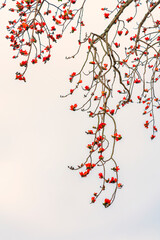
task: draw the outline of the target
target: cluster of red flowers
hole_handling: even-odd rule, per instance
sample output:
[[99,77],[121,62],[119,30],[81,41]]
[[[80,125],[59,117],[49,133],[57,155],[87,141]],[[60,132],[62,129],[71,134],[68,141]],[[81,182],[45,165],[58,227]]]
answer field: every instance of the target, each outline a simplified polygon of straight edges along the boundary
[[122,138],[123,137],[119,134],[115,133],[115,134],[111,136],[117,141],[121,140]]
[[84,172],[79,172],[80,176],[82,177],[86,177],[90,172],[96,165],[96,164],[87,163],[86,165],[85,163],[86,169],[86,171]]
[[[155,139],[155,133],[157,129],[155,125],[154,112],[154,108],[160,109],[160,99],[155,96],[154,87],[160,77],[159,59],[160,55],[158,47],[160,40],[159,32],[160,20],[152,21],[152,25],[148,26],[145,21],[152,16],[151,12],[160,2],[147,1],[148,12],[133,36],[129,36],[130,22],[136,21],[137,12],[137,8],[144,4],[139,0],[134,0],[135,15],[127,18],[121,15],[125,10],[133,1],[117,1],[114,9],[102,8],[104,18],[109,21],[108,26],[101,35],[91,33],[82,40],[81,33],[81,27],[85,25],[82,20],[85,0],[79,9],[73,7],[77,0],[66,0],[65,3],[59,0],[60,4],[55,5],[45,0],[20,0],[15,3],[15,8],[9,8],[10,12],[17,14],[17,19],[10,20],[7,29],[10,33],[5,37],[10,41],[10,45],[16,54],[12,57],[15,59],[21,56],[20,65],[24,69],[23,73],[16,72],[16,79],[26,81],[24,75],[30,62],[34,65],[41,60],[44,64],[51,59],[51,42],[55,43],[61,39],[64,31],[70,23],[75,24],[70,26],[70,32],[73,33],[79,30],[78,51],[72,58],[76,56],[81,48],[82,44],[87,44],[87,56],[81,69],[78,73],[72,72],[69,77],[69,82],[76,85],[70,89],[69,95],[73,94],[80,84],[85,92],[84,97],[88,99],[83,105],[77,108],[77,104],[70,105],[70,110],[75,111],[80,109],[88,112],[90,118],[98,117],[96,127],[85,132],[93,139],[91,143],[87,145],[89,154],[85,162],[76,168],[86,167],[85,172],[79,172],[81,177],[86,177],[95,166],[103,166],[103,173],[99,173],[99,178],[102,179],[103,184],[99,193],[95,193],[90,202],[94,203],[98,197],[105,188],[106,183],[112,183],[115,188],[114,192],[111,198],[105,198],[103,204],[106,208],[111,205],[115,197],[117,188],[122,188],[122,184],[118,182],[118,172],[120,169],[113,158],[115,142],[121,140],[122,136],[118,134],[114,116],[119,109],[132,101],[131,96],[135,85],[138,87],[143,85],[142,93],[137,96],[139,103],[144,103],[144,115],[147,115],[151,118],[144,123],[144,127],[148,129],[152,122],[153,128],[151,139]],[[115,83],[119,77],[120,90],[118,90],[120,100],[116,103],[113,110],[110,103],[111,96],[114,96]],[[114,165],[112,169],[116,177],[106,179],[105,165],[108,161],[112,161]],[[108,139],[107,132],[105,127],[111,120],[114,127],[111,143]],[[88,83],[83,85],[81,78],[83,75],[88,76],[92,76]],[[105,153],[110,145],[112,148],[111,154],[108,160]],[[148,70],[151,77],[150,82],[147,82],[145,77]],[[85,74],[84,67],[88,64],[90,70],[88,74]],[[122,58],[119,49],[124,50],[124,54]],[[127,46],[123,47],[124,43],[122,37],[126,38],[125,42]],[[96,156],[96,161],[93,161],[93,156]],[[116,32],[113,31],[116,24]],[[4,1],[2,7],[6,6]],[[73,81],[78,78],[78,82]],[[48,21],[49,17],[52,21]],[[140,70],[144,70],[142,74]]]
[[97,129],[98,131],[102,129],[106,126],[106,123],[103,123],[103,122],[99,124]]
[[70,106],[70,110],[75,111],[77,107],[77,104],[72,105]]
[[[73,9],[72,5],[77,2],[74,0],[67,0],[66,2],[59,5],[53,4],[47,1],[35,0],[22,0],[19,2],[18,0],[15,4],[15,8],[10,8],[9,11],[17,14],[17,20],[9,21],[9,25],[6,27],[9,32],[5,39],[9,39],[11,43],[10,45],[14,51],[17,50],[17,55],[13,56],[14,60],[20,56],[27,57],[27,60],[21,61],[20,66],[27,68],[29,63],[30,62],[34,64],[37,63],[37,58],[41,59],[45,63],[50,60],[51,55],[50,50],[52,46],[49,44],[51,39],[54,43],[61,38],[64,30],[74,18],[79,16],[78,20],[82,20],[81,12],[80,14],[78,9]],[[46,16],[51,15],[52,11],[56,13],[51,16],[53,21],[56,24],[52,25],[47,19]],[[79,27],[84,26],[83,20],[77,24]],[[71,27],[71,31],[72,33],[76,31],[77,27]],[[30,58],[34,51],[36,56],[30,61]],[[55,33],[57,32],[56,25],[59,26],[59,33]],[[45,55],[45,51],[49,51],[49,55]],[[26,72],[26,68],[21,75],[23,76]],[[40,36],[45,34],[45,38]],[[44,41],[48,42],[48,46],[45,42]],[[2,5],[4,8],[5,4]],[[44,10],[47,8],[46,12]],[[53,11],[50,9],[53,8]],[[26,78],[22,78],[23,80]]]

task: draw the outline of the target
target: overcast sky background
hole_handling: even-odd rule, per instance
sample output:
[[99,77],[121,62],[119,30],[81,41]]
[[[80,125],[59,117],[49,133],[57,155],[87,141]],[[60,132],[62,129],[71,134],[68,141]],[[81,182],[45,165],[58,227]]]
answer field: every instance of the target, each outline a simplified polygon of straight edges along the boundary
[[[154,141],[150,140],[150,134],[143,126],[144,119],[141,115],[142,109],[138,104],[128,106],[118,115],[118,129],[124,138],[116,145],[116,159],[120,168],[120,180],[125,186],[118,192],[114,204],[106,210],[101,203],[102,199],[90,205],[90,200],[92,193],[98,190],[100,181],[94,174],[82,179],[77,172],[70,171],[66,166],[81,163],[87,154],[86,146],[88,141],[85,131],[89,125],[88,117],[82,112],[73,113],[69,110],[69,106],[74,103],[72,98],[63,99],[59,97],[69,89],[68,76],[78,67],[73,60],[65,61],[64,56],[74,53],[73,43],[70,38],[65,38],[60,41],[53,50],[51,61],[46,64],[40,64],[30,67],[27,74],[27,83],[13,80],[17,70],[18,62],[12,60],[13,53],[9,47],[9,43],[4,37],[7,33],[5,29],[7,22],[7,11],[1,11],[0,16],[1,23],[0,34],[1,71],[0,82],[0,182],[0,240],[64,240],[68,239],[73,240],[104,239],[117,240],[160,240],[160,188],[159,184],[160,162],[159,133]],[[97,2],[88,13],[88,27],[103,28],[95,19],[95,15],[104,5],[98,7]]]

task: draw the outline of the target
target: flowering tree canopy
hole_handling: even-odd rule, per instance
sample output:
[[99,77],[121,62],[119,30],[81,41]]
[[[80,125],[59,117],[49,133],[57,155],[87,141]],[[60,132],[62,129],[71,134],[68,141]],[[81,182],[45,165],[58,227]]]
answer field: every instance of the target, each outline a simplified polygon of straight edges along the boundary
[[[11,48],[14,50],[14,59],[18,59],[21,70],[16,71],[16,80],[26,81],[25,74],[30,64],[36,64],[40,61],[45,63],[51,59],[51,49],[58,40],[62,38],[66,29],[70,29],[71,34],[78,32],[78,43],[77,52],[67,59],[74,58],[80,53],[82,47],[86,49],[86,54],[82,54],[84,58],[83,63],[78,72],[73,71],[69,77],[69,81],[73,86],[64,97],[80,92],[84,92],[84,99],[81,105],[77,103],[73,103],[70,107],[70,111],[85,111],[89,117],[95,119],[95,126],[86,130],[86,134],[89,135],[89,142],[87,146],[88,154],[86,160],[79,164],[77,167],[69,166],[70,170],[78,170],[81,177],[85,178],[94,171],[96,167],[100,170],[97,177],[101,180],[100,190],[94,193],[91,199],[91,203],[95,203],[97,199],[102,193],[105,195],[103,202],[104,207],[109,207],[113,202],[116,195],[117,189],[121,189],[123,185],[119,181],[118,172],[120,169],[114,157],[115,147],[122,138],[121,134],[118,132],[115,117],[122,107],[134,102],[142,103],[144,106],[143,114],[147,116],[143,127],[151,129],[151,139],[155,138],[157,130],[156,124],[155,113],[160,107],[160,100],[158,96],[158,88],[155,87],[159,84],[160,76],[160,19],[158,19],[160,6],[160,0],[125,0],[116,0],[112,1],[111,8],[100,6],[106,26],[102,33],[85,33],[85,25],[83,17],[87,0],[23,0],[15,2],[5,0],[0,8],[4,8],[8,4],[9,10],[13,16],[7,27],[8,33],[5,38],[9,40]],[[112,195],[107,192],[110,185],[112,189]],[[109,161],[113,167],[107,168]]]

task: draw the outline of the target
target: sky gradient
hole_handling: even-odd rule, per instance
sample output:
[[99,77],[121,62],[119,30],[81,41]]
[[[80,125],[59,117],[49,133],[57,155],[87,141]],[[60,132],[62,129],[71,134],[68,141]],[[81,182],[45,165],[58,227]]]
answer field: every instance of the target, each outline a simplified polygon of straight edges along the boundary
[[[0,19],[4,24],[1,29],[0,48],[1,55],[0,108],[0,214],[0,239],[5,240],[81,240],[96,239],[107,240],[160,240],[160,198],[159,175],[160,163],[159,159],[160,153],[159,143],[160,139],[159,132],[154,141],[150,140],[150,134],[143,127],[144,119],[141,115],[142,109],[138,104],[127,106],[118,116],[118,128],[123,137],[122,141],[118,142],[116,148],[116,159],[120,168],[120,180],[125,186],[117,192],[117,196],[113,205],[107,209],[102,206],[102,197],[94,204],[90,204],[91,194],[99,189],[99,180],[96,172],[90,175],[85,179],[80,178],[79,174],[68,169],[67,166],[81,163],[87,154],[86,146],[88,141],[85,131],[89,124],[87,116],[82,112],[74,113],[68,109],[73,102],[72,98],[59,98],[69,90],[68,75],[79,67],[72,61],[65,61],[64,57],[73,52],[70,38],[62,39],[53,50],[52,59],[46,65],[40,64],[33,66],[28,70],[26,83],[14,80],[15,74],[17,70],[18,62],[12,60],[12,52],[4,36],[7,19],[5,12],[1,12]],[[97,11],[95,6],[93,10]],[[91,24],[90,19],[88,25]]]

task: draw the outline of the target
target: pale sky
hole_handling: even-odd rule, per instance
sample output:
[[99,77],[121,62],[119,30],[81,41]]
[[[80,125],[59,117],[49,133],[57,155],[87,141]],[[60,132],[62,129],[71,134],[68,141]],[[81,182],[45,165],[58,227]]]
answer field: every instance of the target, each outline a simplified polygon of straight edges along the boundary
[[[160,240],[160,190],[159,183],[160,163],[159,159],[160,153],[159,143],[160,139],[159,133],[154,141],[150,140],[150,134],[143,126],[144,119],[141,114],[142,110],[138,103],[127,107],[118,114],[118,128],[123,137],[116,147],[116,159],[120,168],[120,179],[124,186],[117,194],[116,200],[112,206],[106,209],[102,206],[102,197],[94,204],[90,205],[91,194],[99,189],[99,182],[96,174],[90,175],[85,179],[80,178],[79,174],[68,169],[67,166],[81,163],[87,155],[86,147],[88,140],[85,132],[89,123],[88,117],[82,112],[71,112],[68,107],[74,102],[71,97],[65,99],[58,96],[65,94],[70,87],[68,80],[69,74],[78,68],[75,60],[67,61],[63,58],[68,54],[74,52],[72,42],[67,38],[62,39],[53,49],[51,61],[44,65],[31,66],[28,71],[26,83],[14,80],[15,74],[17,70],[18,62],[12,60],[13,53],[9,47],[9,42],[5,39],[7,20],[6,11],[0,12],[1,27],[0,50],[1,54],[0,109],[0,208],[0,239],[5,240],[81,240],[96,239],[125,240]],[[91,26],[98,24],[94,21]]]

